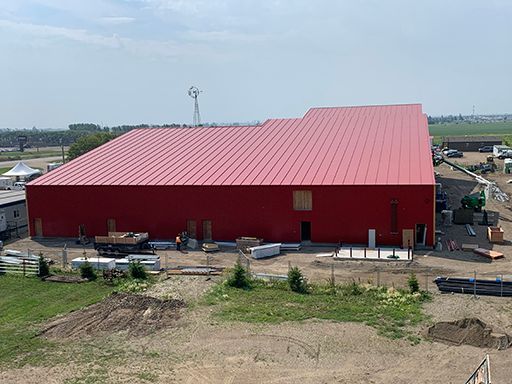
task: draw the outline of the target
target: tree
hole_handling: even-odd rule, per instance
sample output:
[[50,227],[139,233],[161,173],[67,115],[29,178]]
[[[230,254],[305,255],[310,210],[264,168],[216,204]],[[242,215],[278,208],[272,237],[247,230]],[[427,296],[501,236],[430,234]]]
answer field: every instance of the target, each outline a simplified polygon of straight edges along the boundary
[[236,263],[227,280],[227,285],[231,286],[231,287],[248,289],[251,285],[250,279],[246,270],[240,263],[239,259]]
[[72,160],[82,155],[87,152],[100,146],[106,143],[116,137],[114,134],[107,132],[100,132],[84,136],[76,140],[76,142],[71,145],[68,152],[68,160]]
[[67,127],[71,130],[94,131],[100,131],[102,130],[101,126],[96,124],[90,123],[74,123],[76,124],[71,124]]
[[299,293],[308,293],[309,289],[308,288],[308,283],[306,279],[301,271],[298,267],[292,267],[288,273],[288,283],[292,291]]

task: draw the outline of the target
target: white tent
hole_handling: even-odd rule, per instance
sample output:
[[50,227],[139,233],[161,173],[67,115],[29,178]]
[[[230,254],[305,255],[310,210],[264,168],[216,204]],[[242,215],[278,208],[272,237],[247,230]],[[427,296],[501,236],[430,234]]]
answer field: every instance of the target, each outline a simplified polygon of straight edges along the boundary
[[3,174],[3,176],[13,176],[26,177],[39,173],[41,173],[41,171],[32,168],[28,166],[24,163],[22,162],[18,162],[13,168]]

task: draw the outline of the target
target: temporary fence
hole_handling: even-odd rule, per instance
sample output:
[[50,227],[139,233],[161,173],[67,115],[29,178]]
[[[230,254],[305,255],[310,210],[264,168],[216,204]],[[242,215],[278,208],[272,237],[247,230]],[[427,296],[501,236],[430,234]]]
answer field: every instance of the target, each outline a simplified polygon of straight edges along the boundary
[[0,274],[17,274],[25,276],[35,276],[39,275],[39,264],[30,260],[21,259],[16,262],[11,261],[7,261],[2,258],[0,261]]

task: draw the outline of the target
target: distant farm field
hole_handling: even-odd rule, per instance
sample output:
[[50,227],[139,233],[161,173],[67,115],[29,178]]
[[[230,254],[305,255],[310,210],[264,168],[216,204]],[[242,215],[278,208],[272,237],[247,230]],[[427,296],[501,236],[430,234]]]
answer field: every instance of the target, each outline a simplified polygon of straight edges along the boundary
[[429,125],[429,131],[432,136],[449,136],[472,135],[512,135],[512,121],[508,122],[484,123],[475,123],[471,124],[467,123],[453,124],[437,124]]

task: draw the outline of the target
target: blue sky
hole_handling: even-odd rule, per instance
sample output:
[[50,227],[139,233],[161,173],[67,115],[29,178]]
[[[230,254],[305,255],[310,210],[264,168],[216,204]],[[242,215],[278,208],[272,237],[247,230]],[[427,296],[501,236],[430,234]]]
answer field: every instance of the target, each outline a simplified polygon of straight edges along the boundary
[[427,114],[470,114],[474,104],[478,113],[512,112],[512,1],[504,0],[307,0],[0,0],[0,128],[65,127],[72,122],[92,122],[105,125],[148,123],[191,123],[194,102],[186,93],[191,84],[201,88],[200,107],[203,121],[227,122],[261,120],[273,117],[300,117],[309,107],[421,102]]

